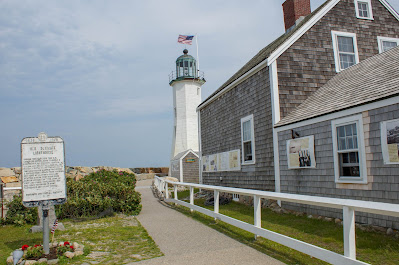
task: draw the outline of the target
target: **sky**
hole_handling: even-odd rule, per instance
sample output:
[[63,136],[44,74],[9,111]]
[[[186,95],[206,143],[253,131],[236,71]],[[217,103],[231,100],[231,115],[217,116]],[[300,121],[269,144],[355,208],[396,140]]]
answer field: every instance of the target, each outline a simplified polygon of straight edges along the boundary
[[[283,0],[253,0],[249,1],[231,0],[204,0],[200,1],[160,0],[120,0],[116,1],[94,0],[81,1],[77,0],[0,0],[0,167],[11,167],[20,166],[20,144],[23,137],[35,137],[41,132],[45,132],[50,136],[61,136],[65,143],[65,159],[68,166],[158,167],[168,166],[171,153],[173,121],[173,101],[168,76],[175,67],[175,61],[185,47],[191,55],[196,56],[196,46],[177,44],[178,34],[197,34],[198,40],[200,70],[205,72],[206,82],[202,89],[203,100],[219,87],[260,50],[284,32],[282,6]],[[311,0],[312,11],[322,4],[325,0]],[[399,10],[399,0],[388,0],[395,10]]]

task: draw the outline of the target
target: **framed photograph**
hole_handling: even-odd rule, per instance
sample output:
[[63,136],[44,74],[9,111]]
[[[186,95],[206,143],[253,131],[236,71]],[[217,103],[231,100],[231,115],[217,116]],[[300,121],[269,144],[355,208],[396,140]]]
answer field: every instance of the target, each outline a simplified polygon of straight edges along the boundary
[[381,131],[381,145],[384,163],[385,164],[399,164],[399,118],[394,120],[384,121],[380,123]]
[[293,169],[315,168],[316,164],[314,150],[314,136],[313,135],[305,137],[298,138],[287,141],[287,151],[288,169]]

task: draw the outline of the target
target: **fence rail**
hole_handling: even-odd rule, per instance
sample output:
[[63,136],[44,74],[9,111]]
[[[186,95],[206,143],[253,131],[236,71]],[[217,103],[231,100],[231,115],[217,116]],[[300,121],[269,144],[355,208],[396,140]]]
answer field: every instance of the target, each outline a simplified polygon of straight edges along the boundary
[[[350,265],[361,264],[369,264],[356,259],[355,224],[355,211],[391,216],[395,217],[399,217],[399,204],[393,204],[345,199],[321,197],[254,190],[188,183],[168,181],[155,176],[154,186],[163,197],[165,201],[184,206],[242,229],[286,246],[332,264],[346,264]],[[270,199],[339,209],[343,209],[344,247],[344,255],[339,254],[274,232],[261,227],[261,198]],[[220,192],[233,193],[254,197],[254,224],[252,225],[219,213],[219,196]],[[213,211],[194,205],[194,188],[197,188],[214,191],[214,209]],[[188,203],[178,199],[177,188],[179,186],[190,187],[190,202]],[[168,186],[173,185],[174,198],[169,198]]]

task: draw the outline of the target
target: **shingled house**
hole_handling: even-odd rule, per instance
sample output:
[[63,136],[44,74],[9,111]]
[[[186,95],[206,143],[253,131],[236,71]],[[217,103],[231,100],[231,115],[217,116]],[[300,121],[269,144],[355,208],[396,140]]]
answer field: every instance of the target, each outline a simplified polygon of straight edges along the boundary
[[[399,204],[399,63],[399,46],[388,51],[365,60],[351,67],[335,76],[322,87],[315,92],[303,103],[275,125],[279,139],[279,167],[282,192],[329,197],[357,199]],[[388,218],[383,216],[360,214],[356,216],[358,222],[388,227],[399,228],[399,218]],[[329,208],[319,208],[301,204],[295,204],[283,203],[283,207],[314,214],[340,218],[342,213]],[[305,156],[309,163],[300,162]]]
[[[284,17],[286,32],[263,49],[202,103],[197,108],[199,115],[201,170],[199,180],[206,184],[275,191],[283,191],[280,177],[285,171],[281,172],[280,161],[273,157],[279,157],[279,136],[274,126],[291,113],[312,94],[340,72],[367,59],[399,44],[399,14],[384,0],[328,0],[311,14],[309,0],[287,0],[283,5]],[[308,154],[303,154],[302,164],[309,164]],[[284,192],[294,192],[286,188],[291,183],[284,183]],[[345,189],[344,195],[350,195],[350,189]]]

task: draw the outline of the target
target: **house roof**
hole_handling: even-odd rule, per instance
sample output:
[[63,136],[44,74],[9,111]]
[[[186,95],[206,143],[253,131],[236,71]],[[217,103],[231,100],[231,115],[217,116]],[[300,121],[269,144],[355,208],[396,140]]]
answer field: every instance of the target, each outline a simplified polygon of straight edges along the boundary
[[177,154],[176,156],[172,158],[173,161],[182,159],[184,157],[190,152],[191,152],[197,156],[198,158],[199,156],[199,152],[196,152],[191,149],[187,149],[189,150],[186,150]]
[[[299,38],[320,19],[341,0],[326,0],[323,4],[302,20],[292,31],[285,33],[261,50],[250,60],[220,87],[202,102],[197,108],[200,109],[209,103],[213,97],[217,97],[217,94],[221,92],[233,83],[241,78],[245,77],[245,74],[249,72],[257,66],[261,65],[262,62],[269,60],[273,61],[293,43]],[[395,18],[399,20],[399,15],[389,4],[386,0],[379,0]]]
[[323,86],[316,91],[307,99],[293,111],[274,126],[277,127],[290,124],[346,109],[399,95],[399,47],[397,47],[369,58],[339,73],[331,79]]
[[238,79],[257,65],[268,58],[268,57],[288,39],[298,31],[302,27],[326,5],[333,0],[328,0],[310,14],[303,19],[300,23],[289,32],[283,34],[260,51],[251,59],[240,69],[212,94],[199,105],[200,106],[202,105],[226,87]]

